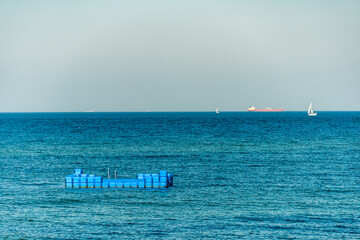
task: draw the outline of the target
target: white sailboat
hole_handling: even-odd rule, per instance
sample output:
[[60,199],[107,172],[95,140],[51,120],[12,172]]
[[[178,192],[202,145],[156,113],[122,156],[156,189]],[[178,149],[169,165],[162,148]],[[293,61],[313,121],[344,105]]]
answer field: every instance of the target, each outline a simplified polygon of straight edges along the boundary
[[308,116],[316,116],[317,114],[317,113],[313,111],[312,104],[312,102],[311,102],[309,107],[308,110]]
[[219,110],[219,108],[217,108],[216,111],[216,113],[220,113]]

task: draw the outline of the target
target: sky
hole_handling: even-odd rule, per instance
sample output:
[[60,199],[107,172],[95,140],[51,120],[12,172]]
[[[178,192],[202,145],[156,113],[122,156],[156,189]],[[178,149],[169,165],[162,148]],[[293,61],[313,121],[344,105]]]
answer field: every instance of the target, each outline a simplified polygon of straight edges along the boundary
[[2,0],[0,4],[0,112],[80,112],[91,110],[103,112],[144,111],[214,111],[218,106],[221,111],[246,111],[251,104],[258,108],[272,107],[277,108],[283,107],[289,111],[306,111],[311,101],[315,111],[360,111],[360,1],[356,0],[188,0],[175,1],[157,0],[56,0],[52,1],[40,0]]

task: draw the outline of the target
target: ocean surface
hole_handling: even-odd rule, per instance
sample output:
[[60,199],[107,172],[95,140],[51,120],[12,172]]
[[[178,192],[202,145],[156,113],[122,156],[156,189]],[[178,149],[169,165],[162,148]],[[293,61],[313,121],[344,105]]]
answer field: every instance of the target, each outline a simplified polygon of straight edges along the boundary
[[[360,112],[319,112],[317,117],[308,117],[306,112],[258,113],[237,112],[223,112],[219,114],[208,113],[0,113],[0,239],[360,239]],[[174,186],[167,189],[64,189],[65,176],[72,174],[75,168],[82,168],[85,173],[106,176],[109,167],[113,178],[115,169],[119,178],[135,178],[137,173],[156,173],[160,170],[166,170],[174,175]]]

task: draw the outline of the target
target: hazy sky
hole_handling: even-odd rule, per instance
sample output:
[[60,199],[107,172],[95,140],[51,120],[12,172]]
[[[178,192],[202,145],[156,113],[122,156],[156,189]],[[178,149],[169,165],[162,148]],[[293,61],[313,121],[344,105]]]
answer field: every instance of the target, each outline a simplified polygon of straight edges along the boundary
[[287,110],[306,110],[311,100],[315,110],[360,110],[360,0],[262,0],[181,0],[177,1],[155,0],[94,0],[24,1],[2,0],[0,4],[0,112],[55,111],[83,111],[92,109],[98,111],[214,111],[217,107],[225,111],[244,111],[251,105],[258,107],[283,107]]

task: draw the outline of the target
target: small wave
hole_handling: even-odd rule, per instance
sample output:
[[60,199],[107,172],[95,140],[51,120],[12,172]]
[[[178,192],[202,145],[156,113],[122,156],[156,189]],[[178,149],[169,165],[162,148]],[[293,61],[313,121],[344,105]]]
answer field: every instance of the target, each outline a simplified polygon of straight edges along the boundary
[[228,180],[228,178],[221,177],[218,177],[214,178],[214,180]]
[[155,158],[174,158],[183,157],[180,155],[150,155],[146,156],[141,156],[143,157],[152,159]]
[[253,165],[249,165],[247,166],[253,168],[260,167],[265,167],[262,165],[254,164]]
[[21,182],[20,185],[31,186],[38,186],[51,185],[55,185],[58,183],[50,182],[37,182],[33,183]]
[[86,201],[87,200],[74,199],[68,198],[70,199],[60,198],[62,199],[51,201],[47,201],[52,203],[55,204],[61,204],[76,203],[85,203]]
[[299,223],[307,222],[305,220],[297,219],[285,219],[286,222],[290,222]]
[[262,218],[255,217],[239,216],[235,216],[234,219],[238,219],[248,222],[253,222],[251,221],[260,222],[266,221]]
[[337,228],[347,228],[347,226],[339,225],[334,226]]

